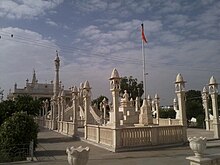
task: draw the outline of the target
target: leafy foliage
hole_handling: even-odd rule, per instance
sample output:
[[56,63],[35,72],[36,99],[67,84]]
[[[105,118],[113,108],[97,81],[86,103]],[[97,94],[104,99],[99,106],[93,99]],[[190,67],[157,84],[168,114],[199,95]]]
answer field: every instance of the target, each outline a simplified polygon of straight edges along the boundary
[[171,108],[167,109],[159,109],[160,118],[168,118],[175,119],[176,115],[176,113],[174,109],[169,109]]
[[188,120],[189,120],[193,117],[196,118],[200,115],[204,113],[204,112],[202,104],[201,92],[199,91],[194,90],[190,90],[186,92],[186,115]]
[[[7,118],[4,122],[0,127],[0,149],[1,155],[7,155],[7,158],[11,160],[16,160],[18,157],[16,156],[18,156],[16,151],[20,150],[22,144],[22,148],[26,148],[26,151],[28,151],[30,141],[33,139],[36,145],[37,140],[38,126],[34,121],[33,117],[23,112],[15,112],[11,117]],[[19,157],[25,158],[26,153],[24,151],[21,156],[20,154]]]
[[101,96],[103,95],[99,96],[96,100],[95,98],[92,102],[92,105],[96,105],[95,104],[99,107],[97,108],[100,109],[100,104],[103,100],[105,98],[108,103],[108,98],[105,96]]
[[33,115],[34,116],[38,115],[40,108],[41,110],[42,105],[42,101],[40,100],[34,100],[31,96],[25,95],[23,96],[19,96],[14,100],[16,101],[8,100],[4,101],[0,103],[0,126],[8,117],[12,116],[13,113],[18,112],[25,112],[29,115]]
[[42,101],[40,100],[34,100],[31,96],[27,95],[23,95],[25,96],[19,96],[15,99],[15,103],[18,111],[21,112],[21,111],[26,112],[27,112],[28,115],[34,115],[34,116],[38,115],[39,111],[42,107]]
[[126,92],[130,95],[130,99],[131,97],[134,101],[138,96],[140,97],[142,96],[144,92],[143,88],[143,84],[142,80],[139,84],[137,79],[132,77],[132,76],[128,77],[123,77],[121,81],[121,85],[120,83],[121,87],[120,93],[121,97],[126,89],[128,91]]
[[13,113],[17,112],[17,108],[14,101],[10,100],[5,100],[7,101],[4,101],[0,103],[0,126],[4,121],[4,120],[11,116]]

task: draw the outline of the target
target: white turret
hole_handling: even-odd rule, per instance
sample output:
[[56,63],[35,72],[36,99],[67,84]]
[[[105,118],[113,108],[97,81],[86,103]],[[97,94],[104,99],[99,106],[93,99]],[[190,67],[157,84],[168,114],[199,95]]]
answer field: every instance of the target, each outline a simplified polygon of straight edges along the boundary
[[218,85],[216,80],[213,75],[210,79],[209,84],[209,92],[211,96],[212,103],[213,117],[213,126],[214,134],[214,138],[220,138],[220,129],[219,120],[218,105],[217,101],[218,93]]

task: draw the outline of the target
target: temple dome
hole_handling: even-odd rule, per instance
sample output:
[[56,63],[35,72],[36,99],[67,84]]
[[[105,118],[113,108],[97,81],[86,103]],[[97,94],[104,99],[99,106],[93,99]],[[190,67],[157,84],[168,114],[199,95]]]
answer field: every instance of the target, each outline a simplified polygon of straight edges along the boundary
[[84,88],[85,88],[89,89],[90,87],[88,80],[86,80],[84,84]]
[[207,89],[208,88],[204,87],[202,92],[205,93],[207,92]]
[[177,75],[175,83],[185,82],[183,79],[182,75],[179,73],[177,74],[179,75]]
[[78,91],[77,87],[75,85],[73,88],[73,92],[77,93]]
[[159,98],[158,94],[155,94],[155,99],[159,99]]
[[212,85],[217,84],[216,80],[213,75],[210,79],[209,84],[210,85]]
[[117,72],[116,68],[114,68],[111,75],[110,79],[119,78],[120,78],[119,75],[118,70]]

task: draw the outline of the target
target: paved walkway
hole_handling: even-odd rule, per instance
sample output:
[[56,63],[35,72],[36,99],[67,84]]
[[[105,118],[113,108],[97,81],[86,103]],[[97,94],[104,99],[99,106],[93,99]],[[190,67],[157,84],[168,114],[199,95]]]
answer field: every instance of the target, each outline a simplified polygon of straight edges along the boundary
[[[172,165],[176,164],[181,165],[186,165],[190,163],[184,158],[194,155],[188,146],[174,147],[170,148],[156,149],[151,150],[130,152],[114,153],[98,147],[92,145],[82,141],[79,141],[70,137],[65,136],[53,131],[48,130],[42,128],[38,135],[38,139],[39,143],[37,148],[35,154],[37,160],[33,162],[24,162],[10,163],[13,164],[21,164],[44,165],[68,165],[67,160],[67,156],[65,152],[66,148],[72,146],[82,146],[84,147],[89,146],[91,150],[89,156],[88,165],[128,165],[132,164],[141,165]],[[213,136],[213,132],[209,132],[201,129],[188,129],[188,136],[192,137],[195,136],[207,136],[210,140]],[[208,141],[208,148],[205,153],[220,153],[220,140],[216,140],[214,141]]]

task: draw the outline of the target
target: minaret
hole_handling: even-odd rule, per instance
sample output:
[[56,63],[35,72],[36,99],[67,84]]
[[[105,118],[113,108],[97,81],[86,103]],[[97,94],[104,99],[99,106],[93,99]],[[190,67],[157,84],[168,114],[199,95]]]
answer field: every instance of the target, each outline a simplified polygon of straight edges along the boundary
[[114,68],[112,72],[111,76],[109,80],[110,80],[110,90],[112,94],[113,100],[113,112],[112,116],[113,114],[112,123],[114,128],[116,128],[120,126],[119,113],[119,95],[120,87],[120,83],[121,77],[120,79],[118,71]]
[[210,130],[210,121],[209,116],[208,105],[209,95],[207,90],[206,87],[204,87],[202,93],[202,97],[203,107],[205,111],[205,116],[206,130]]
[[209,87],[209,92],[211,96],[212,105],[213,115],[213,124],[214,138],[220,138],[220,126],[219,119],[218,106],[217,102],[218,92],[218,85],[215,78],[213,76],[210,78]]
[[58,96],[59,88],[59,75],[60,61],[58,53],[58,51],[56,51],[56,57],[54,61],[55,63],[55,70],[54,85],[53,90],[54,96],[58,97],[56,96]]
[[55,73],[54,82],[53,91],[52,106],[52,129],[55,130],[57,129],[57,123],[56,119],[58,110],[58,106],[57,102],[59,90],[59,73],[60,61],[58,53],[58,51],[56,51],[56,57],[54,61],[55,63]]
[[175,92],[177,96],[179,107],[180,124],[181,125],[184,127],[183,130],[183,137],[184,141],[187,141],[187,135],[186,131],[187,127],[186,110],[185,105],[185,81],[183,79],[182,75],[179,73],[176,78],[175,85]]

